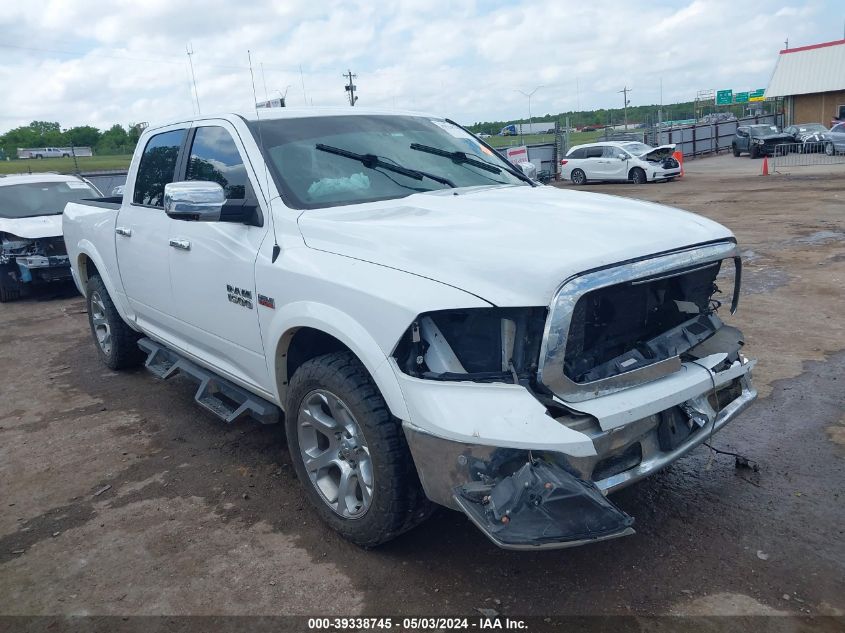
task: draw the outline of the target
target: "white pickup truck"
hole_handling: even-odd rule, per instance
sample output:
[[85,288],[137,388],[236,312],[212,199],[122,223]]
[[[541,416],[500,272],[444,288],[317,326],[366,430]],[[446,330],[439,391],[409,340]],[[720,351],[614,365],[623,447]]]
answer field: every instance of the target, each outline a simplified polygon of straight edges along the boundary
[[63,230],[76,282],[87,299],[90,325],[101,359],[114,370],[143,363],[163,379],[178,373],[199,380],[196,401],[229,422],[248,414],[262,422],[284,421],[292,463],[317,513],[345,537],[367,548],[383,543],[422,521],[437,503],[463,512],[498,546],[513,549],[566,547],[631,534],[633,519],[609,501],[607,494],[658,471],[700,444],[743,411],[756,397],[742,334],[720,320],[737,307],[741,267],[736,240],[727,228],[701,217],[655,204],[536,185],[475,136],[447,119],[410,113],[312,109],[200,118],[147,129],[137,145],[122,198],[68,204]]

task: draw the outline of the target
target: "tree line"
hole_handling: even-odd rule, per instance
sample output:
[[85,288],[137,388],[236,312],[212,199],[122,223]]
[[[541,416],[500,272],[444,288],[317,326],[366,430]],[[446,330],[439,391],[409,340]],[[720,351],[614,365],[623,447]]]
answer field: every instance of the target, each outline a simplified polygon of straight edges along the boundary
[[131,125],[126,127],[116,124],[104,131],[89,125],[68,128],[63,130],[59,122],[33,121],[28,125],[12,129],[0,136],[0,152],[11,158],[16,157],[18,148],[56,147],[83,146],[92,148],[96,155],[118,155],[131,154],[143,129],[141,125]]

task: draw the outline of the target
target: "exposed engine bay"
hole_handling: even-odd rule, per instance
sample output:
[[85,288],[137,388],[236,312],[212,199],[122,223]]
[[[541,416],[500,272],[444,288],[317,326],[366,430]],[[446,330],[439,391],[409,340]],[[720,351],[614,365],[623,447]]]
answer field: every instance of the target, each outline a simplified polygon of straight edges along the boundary
[[[690,350],[702,344],[725,326],[717,314],[723,294],[716,283],[723,262],[715,261],[704,265],[603,287],[586,293],[577,299],[566,338],[564,373],[574,383],[585,384],[615,376],[673,358],[688,359]],[[395,350],[394,355],[403,371],[412,376],[436,380],[461,380],[523,384],[533,390],[546,391],[535,379],[548,309],[538,308],[488,308],[443,311],[423,314],[414,322]],[[735,359],[738,349],[717,349]]]
[[7,233],[0,233],[0,266],[4,266],[4,274],[13,276],[18,283],[27,283],[35,281],[40,281],[44,282],[70,278],[69,260],[63,238],[59,236],[33,239],[23,238]]

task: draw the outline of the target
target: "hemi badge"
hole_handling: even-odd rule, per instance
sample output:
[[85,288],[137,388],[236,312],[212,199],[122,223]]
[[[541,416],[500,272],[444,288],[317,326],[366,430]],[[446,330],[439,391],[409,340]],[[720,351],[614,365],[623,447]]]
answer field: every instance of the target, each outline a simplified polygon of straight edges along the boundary
[[258,296],[258,304],[267,307],[271,309],[275,309],[275,301],[273,298],[263,295],[259,293]]

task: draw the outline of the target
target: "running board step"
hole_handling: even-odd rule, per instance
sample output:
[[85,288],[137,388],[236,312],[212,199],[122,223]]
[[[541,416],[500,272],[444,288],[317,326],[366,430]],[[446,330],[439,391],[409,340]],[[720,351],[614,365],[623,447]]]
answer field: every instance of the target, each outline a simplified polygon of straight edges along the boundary
[[195,395],[196,402],[215,415],[231,424],[247,414],[263,424],[270,424],[278,422],[280,418],[280,409],[275,405],[247,391],[228,380],[201,367],[175,352],[148,338],[143,338],[138,341],[139,348],[148,355],[145,364],[146,368],[157,377],[166,380],[177,374],[182,374],[198,382],[199,386]]

